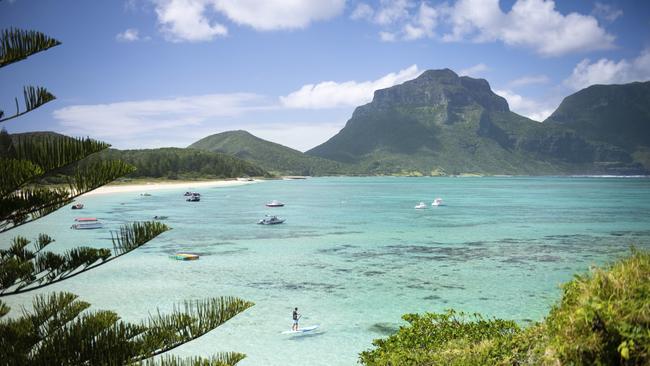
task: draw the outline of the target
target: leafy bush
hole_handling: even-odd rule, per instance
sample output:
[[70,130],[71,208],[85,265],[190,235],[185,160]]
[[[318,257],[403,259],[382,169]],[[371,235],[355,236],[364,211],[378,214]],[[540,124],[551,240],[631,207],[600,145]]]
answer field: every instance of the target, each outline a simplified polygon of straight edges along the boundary
[[513,321],[485,318],[478,314],[470,315],[452,310],[442,314],[427,313],[423,315],[408,314],[403,317],[409,324],[387,339],[378,339],[373,342],[375,348],[360,353],[360,363],[367,365],[640,365],[650,365],[650,252],[633,250],[631,256],[603,269],[596,268],[587,274],[579,275],[563,286],[563,297],[551,310],[547,318],[524,329],[519,328]]

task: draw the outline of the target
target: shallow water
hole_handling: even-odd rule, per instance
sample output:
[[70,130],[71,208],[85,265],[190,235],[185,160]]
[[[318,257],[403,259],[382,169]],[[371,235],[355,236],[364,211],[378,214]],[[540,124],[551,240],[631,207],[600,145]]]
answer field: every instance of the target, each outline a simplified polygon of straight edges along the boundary
[[[180,355],[208,355],[221,351],[238,351],[249,355],[240,365],[348,365],[356,363],[358,353],[370,347],[372,339],[382,337],[401,324],[400,315],[409,312],[437,311],[452,308],[516,320],[522,324],[541,319],[561,293],[558,285],[592,265],[605,263],[628,253],[631,245],[650,249],[650,179],[642,178],[320,178],[290,181],[272,181],[237,187],[202,189],[202,202],[186,203],[180,191],[155,191],[149,198],[129,193],[84,198],[84,211],[62,209],[43,219],[9,233],[33,236],[44,231],[56,238],[53,251],[81,245],[110,246],[110,231],[123,223],[166,214],[171,230],[139,249],[103,267],[49,287],[45,291],[72,291],[93,304],[94,309],[115,309],[125,320],[138,321],[157,308],[165,310],[181,300],[231,294],[256,302],[255,306],[208,334],[173,351]],[[279,334],[290,327],[291,311],[296,305],[303,315],[301,325],[322,325],[317,331],[295,337]],[[74,216],[96,216],[108,225],[105,229],[90,231],[69,230]],[[254,224],[268,212],[287,218],[285,225],[266,226]],[[170,260],[168,256],[181,250],[201,254],[201,260],[188,262]],[[412,207],[422,200],[429,204],[436,197],[442,197],[448,206],[416,210]],[[7,303],[14,308],[31,302],[32,293],[10,297]],[[270,209],[263,204],[275,198],[286,203],[286,207]],[[4,234],[1,242],[4,247],[10,235]]]

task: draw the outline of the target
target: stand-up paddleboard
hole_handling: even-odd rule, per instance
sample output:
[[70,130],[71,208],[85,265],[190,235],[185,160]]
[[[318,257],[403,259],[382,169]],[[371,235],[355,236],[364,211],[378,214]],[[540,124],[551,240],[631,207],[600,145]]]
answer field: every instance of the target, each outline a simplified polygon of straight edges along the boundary
[[316,325],[312,326],[300,328],[298,330],[294,330],[284,331],[280,333],[282,334],[299,334],[309,332],[319,328],[319,325]]

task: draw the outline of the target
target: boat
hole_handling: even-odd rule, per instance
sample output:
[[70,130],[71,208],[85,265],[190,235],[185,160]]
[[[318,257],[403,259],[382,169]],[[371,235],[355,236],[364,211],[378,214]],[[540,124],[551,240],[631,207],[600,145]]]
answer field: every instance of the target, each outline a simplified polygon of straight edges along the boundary
[[80,222],[96,222],[98,221],[97,218],[85,217],[81,217],[83,218],[75,218],[75,220],[73,221]]
[[421,202],[414,207],[416,209],[425,209],[427,207],[425,203],[423,202]]
[[161,216],[157,215],[152,218],[155,220],[164,220],[168,219],[168,216]]
[[103,224],[99,222],[95,221],[97,222],[83,222],[75,224],[72,225],[71,228],[77,230],[98,229],[103,228]]
[[259,221],[258,224],[267,225],[281,224],[281,223],[285,222],[285,219],[283,218],[279,218],[276,216],[267,216],[267,217]]
[[151,194],[147,193],[142,193],[141,196],[151,196]]
[[83,209],[84,207],[85,206],[81,203],[78,203],[73,205],[72,204],[71,209]]
[[283,207],[284,205],[285,204],[281,202],[276,200],[272,200],[271,202],[266,203],[266,206],[269,207]]
[[237,181],[241,181],[246,182],[254,181],[254,179],[250,177],[241,177],[237,178]]
[[191,196],[192,194],[192,192],[186,191],[184,194],[184,196]]
[[186,201],[191,202],[199,202],[200,200],[200,194],[196,193],[192,193],[186,200]]
[[435,198],[431,205],[434,206],[444,206],[443,200],[440,198]]
[[197,260],[199,259],[199,255],[198,254],[186,253],[177,253],[174,255],[170,256],[171,259],[187,261],[193,260]]

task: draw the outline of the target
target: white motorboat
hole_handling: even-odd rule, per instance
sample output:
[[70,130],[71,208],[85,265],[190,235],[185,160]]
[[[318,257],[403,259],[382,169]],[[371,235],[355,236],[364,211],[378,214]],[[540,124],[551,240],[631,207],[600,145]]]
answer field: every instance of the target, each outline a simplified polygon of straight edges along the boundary
[[266,203],[266,206],[269,207],[283,207],[284,205],[285,204],[281,202],[276,200],[272,200],[271,202]]
[[435,198],[431,205],[434,206],[444,206],[443,200],[440,198]]
[[285,220],[284,218],[279,218],[276,216],[267,216],[267,217],[259,221],[258,224],[266,225],[270,225],[279,224],[283,223]]
[[99,222],[95,221],[96,222],[82,222],[75,224],[72,225],[71,228],[77,230],[98,229],[103,228],[103,224]]
[[416,209],[424,209],[428,206],[423,202],[421,202],[414,207]]

